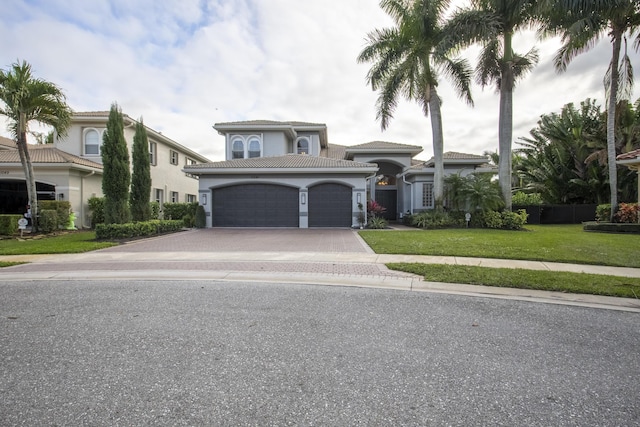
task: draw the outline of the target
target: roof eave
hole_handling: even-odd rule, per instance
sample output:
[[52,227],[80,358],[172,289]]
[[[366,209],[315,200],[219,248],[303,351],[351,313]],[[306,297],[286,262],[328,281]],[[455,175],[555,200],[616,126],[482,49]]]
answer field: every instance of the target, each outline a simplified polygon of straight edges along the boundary
[[376,165],[371,167],[347,168],[336,167],[328,168],[204,168],[190,169],[184,168],[183,172],[195,175],[226,175],[231,174],[235,175],[240,174],[263,174],[267,175],[278,174],[297,174],[326,173],[368,174],[377,172],[378,168]]

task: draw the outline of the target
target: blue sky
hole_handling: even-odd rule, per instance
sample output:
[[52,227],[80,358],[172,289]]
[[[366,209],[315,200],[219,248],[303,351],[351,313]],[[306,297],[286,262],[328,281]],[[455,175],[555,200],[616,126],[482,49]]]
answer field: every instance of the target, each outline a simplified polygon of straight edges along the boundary
[[[216,122],[259,119],[294,120],[327,123],[330,143],[348,145],[380,140],[424,146],[420,159],[432,156],[430,122],[413,103],[402,101],[388,129],[383,133],[375,119],[376,94],[365,83],[368,65],[355,62],[369,31],[392,24],[374,0],[109,0],[5,0],[0,18],[0,39],[4,41],[0,56],[0,67],[5,69],[18,59],[31,62],[36,76],[58,84],[65,91],[70,105],[76,111],[108,110],[111,103],[117,101],[125,113],[134,118],[142,117],[148,126],[216,161],[223,157],[223,139],[211,127]],[[604,104],[603,78],[610,56],[610,45],[606,39],[593,50],[577,57],[564,74],[555,73],[551,61],[560,43],[556,40],[537,41],[532,33],[517,35],[515,48],[523,53],[536,45],[540,51],[540,65],[519,84],[514,94],[514,140],[527,135],[542,114],[558,111],[568,102],[578,103],[589,96]],[[498,97],[491,88],[473,87],[475,109],[458,99],[444,80],[439,89],[442,97],[445,150],[479,154],[497,149]],[[640,82],[640,55],[631,49],[636,80]],[[465,53],[473,63],[477,48]],[[3,126],[0,135],[10,136]],[[465,0],[457,0],[455,5],[465,5]],[[637,87],[633,99],[640,97]]]

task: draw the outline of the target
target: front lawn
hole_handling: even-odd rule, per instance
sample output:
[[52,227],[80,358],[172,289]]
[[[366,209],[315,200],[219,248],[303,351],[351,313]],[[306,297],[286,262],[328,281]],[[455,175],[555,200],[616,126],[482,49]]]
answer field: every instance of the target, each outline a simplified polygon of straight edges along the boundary
[[95,240],[95,232],[91,231],[77,231],[53,236],[26,236],[23,238],[18,238],[4,239],[0,240],[0,255],[52,254],[73,253],[78,253],[91,251],[117,245],[117,243],[101,241],[99,242]]
[[512,259],[632,267],[640,267],[640,236],[636,235],[597,233],[582,231],[582,225],[527,225],[525,231],[515,231],[484,229],[459,229],[400,231],[394,230],[371,230],[361,231],[360,235],[376,253],[420,255],[453,256]]
[[485,267],[435,264],[401,263],[391,263],[386,265],[391,269],[420,275],[426,281],[517,288],[599,295],[632,298],[637,299],[640,295],[640,279],[623,277],[578,273]]

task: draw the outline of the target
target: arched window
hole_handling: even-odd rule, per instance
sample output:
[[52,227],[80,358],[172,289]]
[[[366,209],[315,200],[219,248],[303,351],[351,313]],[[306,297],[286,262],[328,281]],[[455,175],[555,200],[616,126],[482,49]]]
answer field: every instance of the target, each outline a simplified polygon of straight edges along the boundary
[[249,138],[248,145],[248,157],[251,158],[256,158],[261,157],[261,147],[260,140],[257,136],[253,136]]
[[96,156],[100,155],[100,134],[97,130],[93,129],[89,129],[85,132],[84,139],[84,154],[90,156]]
[[240,159],[244,158],[244,142],[242,138],[238,137],[237,137],[232,140],[232,159]]
[[308,138],[304,137],[298,139],[297,144],[297,154],[309,154],[309,150],[310,146]]

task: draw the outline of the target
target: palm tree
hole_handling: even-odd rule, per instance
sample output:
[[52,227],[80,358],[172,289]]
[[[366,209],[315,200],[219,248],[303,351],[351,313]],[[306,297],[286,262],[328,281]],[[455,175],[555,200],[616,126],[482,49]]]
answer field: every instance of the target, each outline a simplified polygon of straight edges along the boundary
[[444,31],[444,14],[449,6],[450,0],[381,0],[380,7],[391,16],[395,22],[395,27],[372,31],[367,37],[367,45],[358,56],[358,62],[372,62],[373,64],[366,78],[373,90],[380,90],[377,102],[377,117],[380,121],[383,131],[387,128],[395,110],[400,94],[409,100],[417,101],[421,106],[424,114],[431,117],[431,121],[435,168],[434,181],[434,196],[437,209],[442,209],[443,203],[444,181],[443,153],[444,149],[441,108],[441,99],[437,91],[440,75],[443,74],[449,77],[457,93],[469,104],[473,104],[470,89],[472,71],[466,59],[450,58],[449,51],[436,48],[446,37]]
[[[637,36],[633,45],[637,51],[640,46],[640,3],[636,0],[548,0],[545,8],[546,30],[552,33],[560,33],[563,44],[555,58],[556,70],[564,71],[572,60],[579,54],[593,48],[602,37],[609,36],[612,47],[612,55],[604,80],[607,99],[607,156],[612,220],[618,205],[618,192],[615,137],[616,115],[616,106],[620,98],[628,99],[633,83],[633,71],[627,51],[627,37]],[[621,56],[623,43],[624,51]]]
[[476,69],[476,80],[483,88],[493,83],[500,96],[499,119],[499,181],[506,209],[511,210],[512,139],[513,127],[513,92],[516,82],[535,66],[538,60],[537,50],[533,49],[523,55],[514,52],[512,46],[514,34],[519,30],[530,27],[536,23],[537,18],[534,12],[535,0],[471,0],[471,7],[457,11],[447,25],[448,40],[444,44],[445,48],[466,47],[475,43],[483,44]]
[[16,141],[26,180],[29,203],[31,207],[33,229],[37,231],[37,218],[38,210],[35,178],[27,144],[27,134],[30,122],[35,121],[42,124],[52,126],[58,135],[64,135],[69,126],[72,112],[61,89],[54,84],[44,80],[36,78],[32,75],[31,65],[24,61],[20,63],[13,63],[9,71],[0,70],[0,99],[3,103],[0,109],[0,114],[6,116],[9,120],[9,129]]

